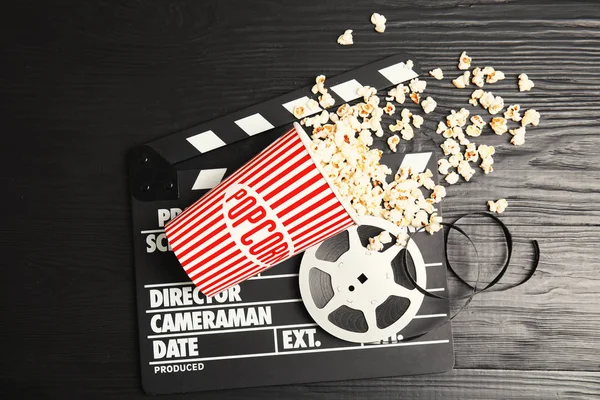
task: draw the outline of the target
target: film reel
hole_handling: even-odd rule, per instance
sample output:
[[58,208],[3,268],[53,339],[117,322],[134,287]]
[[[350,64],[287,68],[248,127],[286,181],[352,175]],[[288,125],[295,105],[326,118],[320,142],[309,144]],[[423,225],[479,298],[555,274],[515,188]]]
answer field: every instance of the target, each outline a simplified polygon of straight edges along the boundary
[[387,339],[391,337],[399,339],[396,335],[412,321],[421,306],[424,296],[406,278],[406,272],[401,263],[402,251],[407,251],[412,261],[413,276],[418,286],[425,287],[427,281],[425,264],[422,255],[414,241],[410,241],[405,249],[392,243],[386,246],[383,252],[369,252],[363,244],[370,237],[385,229],[396,236],[402,230],[391,222],[375,217],[362,217],[360,227],[353,227],[321,244],[306,250],[302,258],[299,276],[299,283],[302,300],[310,315],[320,327],[332,335],[346,341],[358,343],[369,343]]

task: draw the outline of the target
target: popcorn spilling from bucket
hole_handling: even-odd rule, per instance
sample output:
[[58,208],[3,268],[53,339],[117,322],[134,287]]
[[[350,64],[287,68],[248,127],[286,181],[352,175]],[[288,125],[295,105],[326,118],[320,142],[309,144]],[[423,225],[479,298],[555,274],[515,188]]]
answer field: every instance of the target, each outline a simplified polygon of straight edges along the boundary
[[[430,97],[420,100],[427,87],[427,82],[416,78],[407,85],[400,84],[387,92],[385,107],[380,107],[383,103],[376,90],[367,86],[359,88],[356,94],[363,97],[363,101],[353,105],[343,104],[331,112],[326,111],[329,107],[321,103],[325,110],[316,116],[302,119],[301,124],[313,128],[311,149],[319,166],[325,175],[333,184],[337,192],[352,206],[359,216],[370,216],[381,217],[398,225],[425,229],[432,234],[441,229],[441,218],[438,214],[436,206],[446,194],[445,187],[433,183],[431,171],[419,172],[406,168],[401,168],[394,173],[392,182],[388,183],[386,178],[394,172],[380,162],[382,151],[371,149],[375,137],[380,138],[386,134],[382,121],[384,113],[393,116],[408,97],[420,104],[426,114],[432,112],[438,104]],[[483,68],[477,67],[470,71],[472,58],[464,51],[460,56],[457,68],[466,72],[452,82],[459,88],[464,88],[472,83],[480,88],[472,93],[468,102],[473,106],[480,106],[494,117],[487,123],[481,115],[471,115],[469,110],[462,108],[458,111],[452,110],[445,121],[439,122],[436,132],[446,139],[440,146],[446,158],[439,159],[438,172],[444,176],[444,181],[450,185],[458,183],[461,178],[468,182],[477,172],[472,165],[477,163],[485,175],[493,172],[495,147],[484,144],[477,144],[468,139],[479,137],[487,125],[499,137],[508,131],[511,135],[510,143],[516,146],[524,145],[526,127],[539,125],[540,114],[532,108],[521,117],[519,104],[508,105],[503,117],[497,116],[505,107],[503,98],[481,88],[488,84],[493,84],[506,78],[504,73],[489,66]],[[399,113],[401,118],[387,128],[391,133],[386,140],[389,148],[395,153],[401,140],[411,140],[424,123],[423,117],[403,108]],[[315,85],[322,96],[327,93],[324,75],[319,75]],[[436,80],[443,80],[443,70],[437,67],[429,73]],[[523,80],[529,78],[522,73],[519,77],[519,87],[533,88],[533,82],[524,84]],[[511,130],[507,125],[509,121],[520,122],[520,127]],[[507,205],[503,201],[501,206],[490,208],[495,212],[503,212]],[[373,249],[380,247],[375,237]],[[412,68],[412,62],[408,60],[405,67]]]

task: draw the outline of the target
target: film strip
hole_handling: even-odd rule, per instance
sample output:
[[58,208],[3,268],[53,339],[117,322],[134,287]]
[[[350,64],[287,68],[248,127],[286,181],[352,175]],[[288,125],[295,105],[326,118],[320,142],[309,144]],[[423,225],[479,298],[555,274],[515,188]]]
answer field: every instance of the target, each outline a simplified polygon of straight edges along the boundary
[[[154,394],[318,381],[441,372],[450,369],[453,363],[452,337],[449,324],[434,334],[410,343],[403,343],[400,336],[422,331],[448,312],[447,303],[425,298],[419,307],[416,302],[408,315],[405,310],[389,326],[390,338],[374,343],[350,342],[329,334],[315,323],[303,304],[299,283],[302,278],[301,254],[210,300],[198,295],[171,251],[164,235],[164,225],[286,131],[295,119],[291,111],[294,105],[314,96],[309,86],[268,101],[148,143],[132,150],[129,157],[132,203],[142,383],[146,392]],[[356,88],[365,84],[381,90],[417,77],[420,67],[406,68],[407,55],[398,54],[326,80],[337,105],[357,99]],[[426,281],[418,281],[429,289],[445,291],[446,278],[439,235],[417,234],[414,240],[423,257]],[[414,154],[386,154],[381,161],[395,170],[401,165],[410,165],[416,170],[435,169],[436,161],[430,152]],[[358,229],[363,241],[371,232],[371,227]],[[229,373],[233,367],[247,372],[234,376]],[[396,363],[399,357],[411,359],[412,363]],[[361,360],[360,365],[352,362],[358,355]],[[258,312],[257,326],[252,313]]]

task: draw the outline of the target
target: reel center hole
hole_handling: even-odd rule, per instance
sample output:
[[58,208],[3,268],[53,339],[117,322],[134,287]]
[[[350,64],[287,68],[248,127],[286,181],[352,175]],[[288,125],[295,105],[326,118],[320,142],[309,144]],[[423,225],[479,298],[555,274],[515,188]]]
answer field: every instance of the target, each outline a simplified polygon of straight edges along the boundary
[[368,278],[363,274],[362,274],[357,278],[360,283],[363,284],[367,281]]
[[355,288],[353,285],[350,285],[348,288],[349,291],[352,292],[356,289]]

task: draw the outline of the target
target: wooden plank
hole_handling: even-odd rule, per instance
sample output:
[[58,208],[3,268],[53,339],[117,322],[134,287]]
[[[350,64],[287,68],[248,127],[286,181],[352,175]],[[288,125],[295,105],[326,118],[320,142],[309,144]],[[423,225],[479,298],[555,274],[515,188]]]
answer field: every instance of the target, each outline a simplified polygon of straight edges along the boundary
[[[225,400],[248,399],[299,399],[303,398],[335,400],[344,400],[373,398],[416,399],[473,400],[490,399],[533,400],[564,399],[596,399],[600,394],[600,372],[498,370],[490,369],[461,369],[438,375],[333,382],[288,386],[280,386],[197,393],[185,396],[179,395],[160,395],[161,399],[178,399],[191,397],[205,400],[212,399]],[[77,396],[95,399],[108,395],[112,399],[142,399],[147,398],[135,384],[135,376],[128,373],[119,375],[115,373],[108,379],[102,379],[75,370],[71,377],[59,376],[55,377],[41,376],[34,385],[25,381],[20,383],[12,382],[3,385],[3,393],[8,396],[13,395],[23,398],[39,398],[50,397],[52,393],[61,393],[61,397]],[[118,366],[120,370],[125,370],[124,366]]]
[[[496,398],[516,400],[523,399],[595,399],[600,393],[600,374],[596,372],[592,373],[553,371],[530,371],[476,370],[457,370],[440,375],[340,382],[307,385],[299,388],[291,387],[257,389],[250,392],[254,396],[262,398],[277,395],[283,398],[299,398],[308,396],[312,399],[326,399],[330,400],[378,398],[413,399],[417,398],[428,399],[445,399],[476,400]],[[245,393],[219,394],[221,399],[242,399]]]

